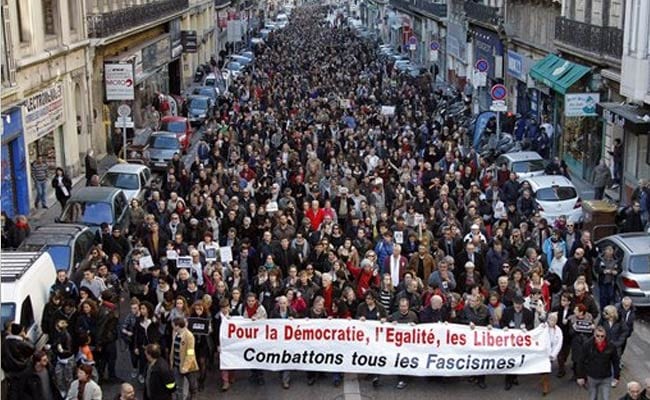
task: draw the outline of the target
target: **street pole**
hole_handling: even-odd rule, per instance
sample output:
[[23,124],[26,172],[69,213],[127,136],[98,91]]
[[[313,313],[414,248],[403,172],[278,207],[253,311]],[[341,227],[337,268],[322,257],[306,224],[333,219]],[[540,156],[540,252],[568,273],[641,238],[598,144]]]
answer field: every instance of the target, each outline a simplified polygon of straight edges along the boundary
[[123,123],[122,134],[123,132],[123,158],[126,162],[127,158],[127,133],[126,122],[126,118],[122,117]]
[[497,111],[496,114],[496,120],[497,128],[496,126],[497,142],[497,146],[500,139],[501,134],[500,117],[500,111]]

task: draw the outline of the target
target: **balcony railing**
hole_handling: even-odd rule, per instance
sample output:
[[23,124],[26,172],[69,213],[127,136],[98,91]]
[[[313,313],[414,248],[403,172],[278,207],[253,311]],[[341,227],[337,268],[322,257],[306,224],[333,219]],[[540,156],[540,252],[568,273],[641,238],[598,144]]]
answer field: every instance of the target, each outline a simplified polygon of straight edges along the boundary
[[215,0],[215,6],[219,8],[223,7],[231,3],[231,0]]
[[181,11],[188,8],[188,0],[163,0],[144,4],[133,5],[123,9],[94,14],[87,15],[88,31],[89,38],[101,38],[110,36],[120,32],[141,26]]
[[424,12],[430,14],[435,15],[441,18],[446,18],[447,14],[447,7],[446,3],[435,3],[429,0],[390,0],[391,5],[402,9],[420,13]]
[[464,10],[467,17],[471,19],[491,25],[495,25],[495,26],[499,24],[499,8],[495,7],[488,6],[483,4],[466,1],[464,4]]
[[622,59],[623,30],[613,27],[605,27],[593,25],[561,17],[557,17],[555,27],[555,40],[576,48],[593,54],[597,56],[608,56],[615,59]]

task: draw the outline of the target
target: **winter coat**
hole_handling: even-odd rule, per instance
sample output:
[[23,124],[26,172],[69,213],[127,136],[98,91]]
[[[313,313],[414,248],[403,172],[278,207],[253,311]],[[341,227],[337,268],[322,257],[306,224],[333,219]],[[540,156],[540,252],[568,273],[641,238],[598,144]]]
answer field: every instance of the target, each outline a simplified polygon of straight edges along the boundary
[[592,175],[592,183],[595,187],[600,188],[609,186],[611,182],[612,178],[610,170],[607,166],[603,165],[599,165],[594,168]]

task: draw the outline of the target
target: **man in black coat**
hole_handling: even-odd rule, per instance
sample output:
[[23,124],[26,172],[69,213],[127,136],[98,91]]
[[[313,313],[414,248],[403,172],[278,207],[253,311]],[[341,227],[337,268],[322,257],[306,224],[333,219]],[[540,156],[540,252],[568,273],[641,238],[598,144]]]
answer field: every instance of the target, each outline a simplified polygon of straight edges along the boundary
[[616,347],[611,343],[607,337],[605,328],[600,326],[595,329],[593,339],[585,342],[578,356],[576,369],[577,381],[578,386],[587,386],[590,398],[596,398],[598,392],[609,391],[611,384],[617,384],[620,378],[620,359]]
[[176,385],[174,376],[167,363],[161,356],[161,350],[159,344],[148,344],[145,349],[145,355],[148,362],[148,367],[145,380],[144,391],[144,400],[172,400],[172,397],[176,390]]
[[[513,305],[505,309],[502,316],[501,325],[505,328],[531,330],[534,328],[534,313],[523,306],[524,300],[521,296],[515,296],[513,299]],[[518,380],[516,375],[505,375],[505,390],[510,390],[513,384],[518,386]]]
[[6,380],[8,387],[6,392],[8,400],[17,400],[21,398],[21,384],[26,373],[29,371],[31,358],[34,352],[34,346],[26,338],[26,334],[24,329],[20,324],[12,323],[7,330],[8,334],[2,338],[1,355],[1,366],[6,375]]
[[472,262],[475,267],[475,271],[479,272],[480,276],[483,277],[485,276],[485,264],[482,255],[476,252],[476,247],[474,243],[468,242],[465,246],[465,250],[458,254],[455,258],[456,262],[455,265],[461,269],[453,271],[455,274],[459,274],[465,266],[467,262]]
[[97,161],[94,156],[94,150],[90,149],[87,153],[84,160],[85,168],[86,186],[90,186],[91,180],[93,176],[98,174],[98,165]]

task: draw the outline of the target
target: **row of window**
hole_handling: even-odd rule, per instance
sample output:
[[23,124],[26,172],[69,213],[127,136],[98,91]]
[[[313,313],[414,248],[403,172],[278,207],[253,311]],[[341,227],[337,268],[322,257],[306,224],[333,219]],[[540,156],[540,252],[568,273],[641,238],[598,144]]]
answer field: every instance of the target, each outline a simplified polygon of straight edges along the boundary
[[[40,5],[42,9],[43,24],[46,37],[58,35],[61,31],[61,23],[60,16],[61,10],[58,8],[62,6],[67,9],[68,17],[69,30],[74,32],[78,29],[79,23],[79,11],[80,7],[79,0],[41,0]],[[33,8],[39,4],[32,0],[16,0],[17,21],[19,40],[20,43],[28,43],[32,40],[33,26],[30,15],[37,14]]]

